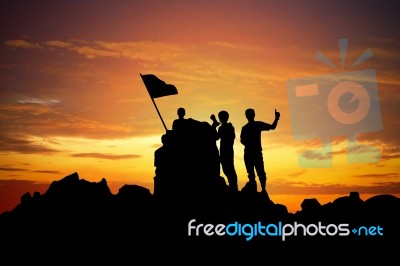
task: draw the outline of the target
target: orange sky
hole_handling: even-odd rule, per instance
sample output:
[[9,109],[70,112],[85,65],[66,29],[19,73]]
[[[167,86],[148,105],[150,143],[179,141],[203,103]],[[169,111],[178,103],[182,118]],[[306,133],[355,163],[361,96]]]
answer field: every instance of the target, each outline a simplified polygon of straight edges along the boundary
[[[399,169],[400,165],[399,128],[399,75],[400,41],[398,31],[399,19],[392,2],[304,1],[144,1],[69,1],[65,4],[46,1],[28,3],[7,0],[0,3],[0,144],[0,212],[12,209],[24,192],[45,191],[49,183],[75,172],[85,179],[98,182],[104,177],[115,194],[124,183],[138,184],[153,189],[153,156],[164,130],[139,74],[153,74],[178,88],[179,95],[155,99],[167,126],[171,127],[178,107],[185,107],[188,118],[211,122],[209,116],[226,109],[239,137],[241,127],[246,123],[244,112],[249,107],[256,109],[256,119],[272,123],[275,109],[281,112],[281,119],[276,130],[262,133],[268,193],[274,202],[284,204],[293,212],[300,209],[301,199],[314,197],[325,203],[356,190],[365,199],[373,195],[386,193],[400,195]],[[382,130],[357,134],[358,144],[375,146],[381,156],[372,162],[365,162],[362,153],[356,155],[357,163],[347,162],[347,137],[343,135],[321,136],[332,140],[332,166],[324,168],[305,167],[297,163],[302,152],[320,147],[322,139],[297,140],[293,131],[287,89],[288,79],[335,74],[374,68],[376,74]],[[237,138],[235,142],[235,163],[241,188],[247,180],[243,160],[243,147]],[[348,39],[345,65],[342,70],[338,39]],[[350,66],[369,48],[374,55],[350,70]],[[332,68],[314,58],[319,50],[338,68]],[[305,108],[301,113],[310,117],[316,114]]]

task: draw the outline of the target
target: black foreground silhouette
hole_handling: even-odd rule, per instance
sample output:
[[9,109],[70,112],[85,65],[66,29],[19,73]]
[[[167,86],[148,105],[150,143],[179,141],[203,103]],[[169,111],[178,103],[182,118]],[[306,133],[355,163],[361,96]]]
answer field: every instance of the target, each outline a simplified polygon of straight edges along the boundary
[[[265,254],[271,255],[278,250],[288,253],[304,249],[309,259],[315,257],[315,252],[325,251],[329,254],[340,255],[358,248],[365,254],[391,254],[400,236],[399,223],[400,199],[392,195],[378,195],[362,201],[357,192],[352,192],[329,203],[322,205],[315,199],[303,199],[300,212],[288,213],[286,206],[271,201],[268,194],[246,189],[236,190],[228,186],[220,173],[218,150],[215,139],[215,129],[207,123],[186,118],[184,125],[177,130],[168,131],[163,137],[163,146],[155,152],[156,175],[154,179],[154,195],[146,188],[136,185],[123,185],[117,194],[112,194],[104,178],[99,182],[90,182],[79,177],[78,173],[73,173],[60,180],[53,181],[45,193],[23,194],[20,203],[13,210],[0,215],[0,239],[3,255],[12,250],[24,254],[29,251],[38,254],[62,254],[66,259],[85,254],[93,260],[100,260],[105,254],[133,258],[147,252],[156,255],[165,250],[172,256],[180,257],[180,253],[201,255],[210,252],[233,258],[243,255],[256,259]],[[276,235],[253,234],[251,239],[244,233],[234,236],[213,234],[209,236],[205,234],[205,224],[235,224],[266,225],[273,224],[269,231]],[[286,224],[298,225],[297,236],[292,235],[282,239],[279,227]],[[341,237],[336,227],[347,223],[350,233]],[[307,235],[303,235],[302,226],[309,226]],[[324,234],[315,233],[318,226],[322,226]],[[190,220],[193,227],[188,235]]]

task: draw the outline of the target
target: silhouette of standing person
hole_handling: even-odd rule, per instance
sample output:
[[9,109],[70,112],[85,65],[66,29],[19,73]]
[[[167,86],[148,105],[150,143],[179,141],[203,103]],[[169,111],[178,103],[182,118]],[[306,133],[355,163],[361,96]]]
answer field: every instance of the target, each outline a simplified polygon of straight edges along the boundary
[[[236,171],[234,165],[234,151],[233,147],[235,138],[235,130],[232,123],[228,123],[229,116],[228,112],[223,110],[218,113],[219,121],[220,119],[220,125],[218,129],[217,133],[217,137],[220,141],[220,148],[219,152],[222,169],[228,180],[229,187],[236,191],[238,190],[237,177]],[[214,122],[215,125],[219,125],[215,120]],[[212,115],[211,119],[214,120]]]
[[171,161],[170,142],[170,137],[167,132],[167,134],[162,135],[161,140],[163,145],[156,150],[154,154],[154,165],[157,169],[155,171],[156,175],[164,175],[169,171],[167,171],[170,166]]
[[170,137],[167,132],[167,134],[162,135],[161,139],[163,145],[154,152],[154,165],[156,168],[155,172],[156,174],[154,178],[154,195],[158,197],[163,193],[163,191],[167,190],[166,183],[166,179],[170,170],[171,164],[171,160],[170,141]]
[[250,185],[257,187],[256,186],[255,174],[254,169],[255,169],[259,178],[260,183],[262,192],[266,193],[266,181],[267,177],[264,168],[264,164],[262,151],[261,136],[262,131],[267,131],[275,129],[278,123],[280,117],[280,113],[275,110],[275,118],[272,124],[270,124],[260,121],[255,121],[255,111],[250,108],[245,111],[245,115],[248,121],[246,125],[242,127],[240,138],[241,142],[244,146],[244,160],[246,168],[248,175]]
[[178,119],[176,119],[173,121],[172,128],[174,130],[178,130],[182,129],[185,125],[186,119],[184,118],[186,113],[184,108],[183,107],[179,107],[177,111]]

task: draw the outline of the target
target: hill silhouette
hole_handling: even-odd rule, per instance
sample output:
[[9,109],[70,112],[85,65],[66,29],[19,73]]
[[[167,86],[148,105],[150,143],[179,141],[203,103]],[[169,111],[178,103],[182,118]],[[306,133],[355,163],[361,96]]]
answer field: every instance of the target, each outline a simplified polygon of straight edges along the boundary
[[[238,257],[257,258],[263,253],[273,254],[278,251],[288,254],[307,254],[310,259],[317,253],[321,254],[342,255],[357,248],[365,254],[384,254],[385,258],[396,246],[400,235],[399,224],[400,199],[392,195],[377,195],[364,201],[354,192],[322,205],[314,198],[304,199],[299,212],[288,213],[286,206],[272,202],[267,194],[249,190],[231,190],[219,173],[218,151],[211,126],[207,123],[191,120],[184,130],[167,132],[163,148],[155,153],[162,158],[156,165],[154,195],[146,188],[136,185],[123,185],[116,194],[112,194],[104,178],[97,182],[91,182],[80,178],[76,172],[53,182],[45,193],[27,193],[21,196],[21,201],[13,210],[0,214],[0,243],[5,256],[13,250],[23,254],[31,253],[38,254],[56,254],[71,260],[84,256],[92,261],[100,261],[106,254],[134,260],[145,252],[157,255],[168,251],[171,256],[183,253],[195,256],[214,253],[232,258]],[[230,234],[219,235],[216,225],[230,225]],[[284,230],[288,235],[282,237]]]

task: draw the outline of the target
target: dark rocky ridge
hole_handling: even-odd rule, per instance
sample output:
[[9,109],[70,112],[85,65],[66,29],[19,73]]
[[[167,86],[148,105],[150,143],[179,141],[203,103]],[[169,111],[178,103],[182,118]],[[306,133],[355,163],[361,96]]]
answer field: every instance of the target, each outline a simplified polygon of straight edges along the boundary
[[[38,253],[47,251],[72,258],[83,255],[95,259],[98,255],[113,254],[113,256],[138,256],[145,252],[158,255],[164,250],[176,255],[177,251],[196,256],[210,252],[222,253],[226,251],[237,256],[242,255],[259,257],[264,252],[272,254],[276,251],[296,252],[305,248],[309,251],[334,250],[334,254],[343,254],[357,247],[364,252],[383,250],[388,253],[400,237],[399,223],[400,199],[392,195],[378,195],[362,201],[357,192],[353,192],[330,203],[322,205],[315,199],[304,199],[301,212],[289,213],[286,206],[272,202],[266,194],[252,190],[231,191],[219,173],[218,155],[210,126],[206,123],[191,121],[183,132],[168,132],[169,143],[166,169],[157,169],[154,195],[146,188],[135,185],[124,185],[115,196],[110,191],[104,178],[99,182],[90,182],[80,178],[76,172],[60,180],[52,182],[45,194],[36,193],[22,195],[21,202],[11,211],[0,214],[0,232],[2,249],[6,255],[8,250],[16,250],[22,253],[34,251]],[[361,236],[351,233],[347,236],[304,236],[288,237],[284,242],[280,236],[255,236],[248,242],[245,236],[207,236],[203,234],[199,236],[188,236],[188,222],[196,218],[195,224],[230,224],[236,222],[243,224],[301,224],[307,225],[320,223],[324,225],[345,223],[349,225],[349,229],[376,226],[383,228],[383,236]]]
[[[364,201],[360,199],[358,193],[354,192],[347,196],[341,197],[330,203],[322,205],[315,199],[305,199],[301,205],[302,210],[293,214],[288,212],[284,205],[276,204],[269,200],[267,195],[258,192],[251,194],[241,192],[233,193],[227,189],[218,200],[214,197],[214,204],[207,202],[203,204],[189,202],[185,204],[169,205],[158,203],[148,189],[135,185],[124,185],[115,196],[109,191],[105,178],[96,183],[80,179],[76,172],[58,181],[54,181],[45,193],[23,194],[21,201],[12,211],[0,214],[0,230],[2,246],[13,247],[18,250],[24,250],[24,244],[30,243],[29,250],[36,248],[51,250],[68,247],[77,251],[92,248],[106,252],[116,249],[132,252],[136,250],[162,250],[170,246],[172,240],[174,248],[189,248],[193,251],[221,248],[255,251],[259,249],[275,250],[281,248],[289,251],[306,243],[308,247],[313,248],[334,246],[338,249],[346,250],[354,245],[365,250],[381,248],[390,249],[400,235],[398,227],[399,221],[400,199],[391,195],[378,195]],[[326,225],[330,224],[349,223],[351,228],[362,226],[381,226],[384,230],[384,236],[357,236],[352,233],[347,237],[307,236],[289,237],[283,242],[280,237],[267,237],[257,236],[247,242],[244,237],[188,236],[188,222],[192,219],[196,219],[196,223],[225,224],[236,222],[253,224],[260,222],[264,224],[275,223],[296,223],[308,224],[321,222]]]

